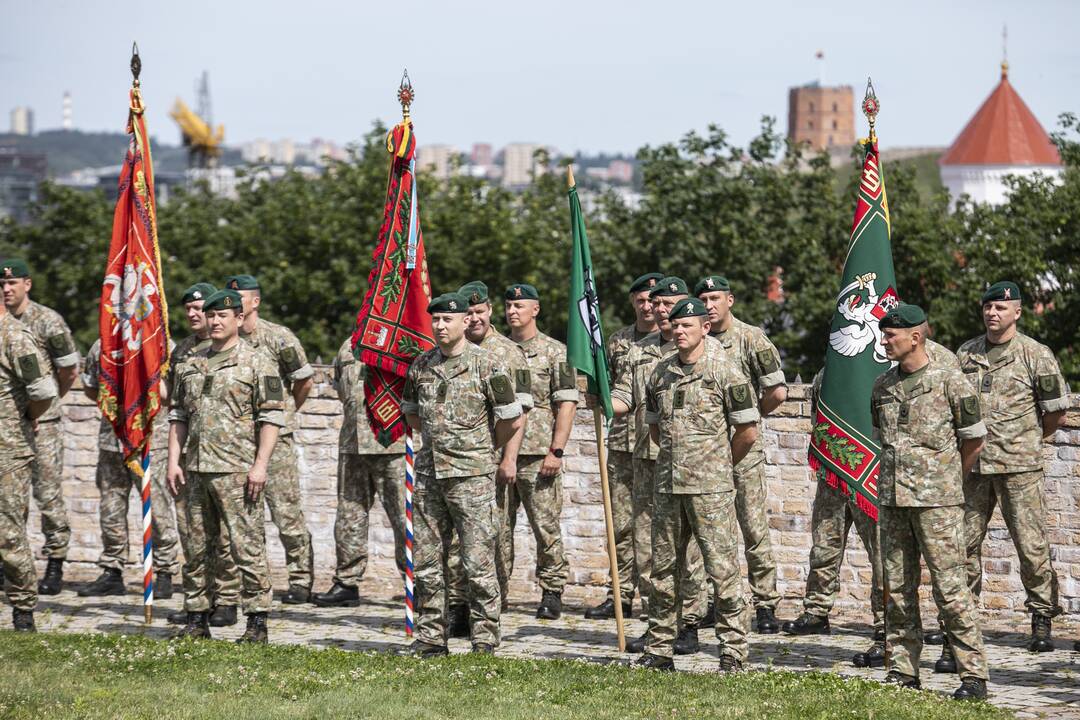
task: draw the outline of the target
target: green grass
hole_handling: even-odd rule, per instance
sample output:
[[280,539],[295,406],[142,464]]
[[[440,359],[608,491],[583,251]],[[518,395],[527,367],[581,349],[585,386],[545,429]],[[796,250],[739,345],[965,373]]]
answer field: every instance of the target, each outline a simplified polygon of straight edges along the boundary
[[462,655],[426,662],[387,656],[289,646],[245,648],[222,642],[168,642],[128,636],[39,634],[31,636],[0,631],[0,719],[71,718],[217,718],[269,720],[279,718],[500,718],[543,718],[547,720],[657,718],[888,718],[936,719],[1005,718],[1012,715],[985,704],[962,704],[931,694],[897,690],[866,681],[819,673],[753,672],[730,677],[684,673],[670,675],[576,661],[532,661]]

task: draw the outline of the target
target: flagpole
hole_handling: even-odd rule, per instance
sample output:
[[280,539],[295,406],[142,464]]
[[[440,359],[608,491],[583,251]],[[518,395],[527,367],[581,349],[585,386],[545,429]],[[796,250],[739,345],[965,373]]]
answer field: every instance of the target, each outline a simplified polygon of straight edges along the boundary
[[411,427],[406,427],[405,436],[405,577],[405,631],[407,637],[412,637],[414,632],[414,589],[415,585],[413,551],[414,534],[413,523],[414,458],[413,440]]

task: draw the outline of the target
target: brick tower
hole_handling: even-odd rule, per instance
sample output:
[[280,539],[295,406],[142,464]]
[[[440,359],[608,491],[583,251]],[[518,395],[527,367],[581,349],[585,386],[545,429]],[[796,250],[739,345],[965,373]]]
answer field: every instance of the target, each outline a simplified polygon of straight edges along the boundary
[[809,84],[789,89],[788,137],[798,143],[807,142],[814,151],[826,150],[851,146],[855,141],[854,104],[854,94],[851,86],[824,86],[817,81]]

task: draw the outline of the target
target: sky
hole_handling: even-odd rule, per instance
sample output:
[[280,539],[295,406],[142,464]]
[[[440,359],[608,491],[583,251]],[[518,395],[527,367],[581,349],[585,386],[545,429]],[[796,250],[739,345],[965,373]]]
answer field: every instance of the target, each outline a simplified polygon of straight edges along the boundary
[[38,130],[60,127],[62,93],[72,92],[76,129],[122,131],[126,117],[131,42],[137,40],[143,62],[142,84],[151,133],[164,142],[179,143],[179,131],[166,113],[177,96],[194,108],[196,78],[209,70],[214,122],[225,124],[226,145],[262,138],[304,141],[317,137],[344,143],[359,139],[377,118],[390,125],[401,117],[394,94],[405,66],[417,91],[412,113],[419,144],[448,143],[466,151],[473,142],[538,142],[566,152],[625,152],[678,139],[688,131],[718,124],[740,145],[756,134],[762,115],[772,115],[786,129],[787,89],[819,78],[816,50],[825,52],[825,84],[850,84],[859,100],[870,75],[882,105],[877,127],[882,147],[948,146],[999,80],[1003,25],[1007,25],[1010,80],[1048,131],[1061,111],[1080,111],[1080,2],[1065,0],[910,0],[904,3],[666,1],[608,0],[339,2],[266,0],[105,2],[98,0],[0,0],[0,130],[7,130],[7,111],[16,106],[31,106]]

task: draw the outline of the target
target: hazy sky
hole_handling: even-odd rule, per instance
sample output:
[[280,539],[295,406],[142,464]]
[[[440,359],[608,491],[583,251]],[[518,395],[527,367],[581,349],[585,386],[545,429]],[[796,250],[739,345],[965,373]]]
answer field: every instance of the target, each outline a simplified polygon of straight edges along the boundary
[[741,143],[753,135],[763,114],[774,115],[786,129],[787,88],[817,78],[816,49],[826,52],[826,82],[852,84],[860,99],[867,75],[872,75],[882,104],[879,131],[883,146],[948,145],[998,81],[1002,23],[1008,23],[1010,79],[1048,131],[1062,110],[1080,111],[1080,2],[979,0],[884,2],[645,2],[609,0],[339,2],[266,0],[205,2],[0,0],[0,128],[7,130],[7,111],[20,104],[34,108],[38,130],[60,127],[62,92],[73,94],[76,127],[85,130],[121,130],[125,119],[131,40],[138,40],[144,65],[142,80],[152,134],[175,143],[180,134],[166,113],[177,95],[194,107],[194,82],[204,69],[209,71],[215,121],[225,124],[227,144],[264,138],[354,140],[378,117],[391,124],[401,116],[394,96],[403,66],[407,65],[418,95],[413,114],[420,144],[449,143],[466,149],[475,141],[548,143],[564,151],[633,151],[643,144],[666,142],[715,121]]

